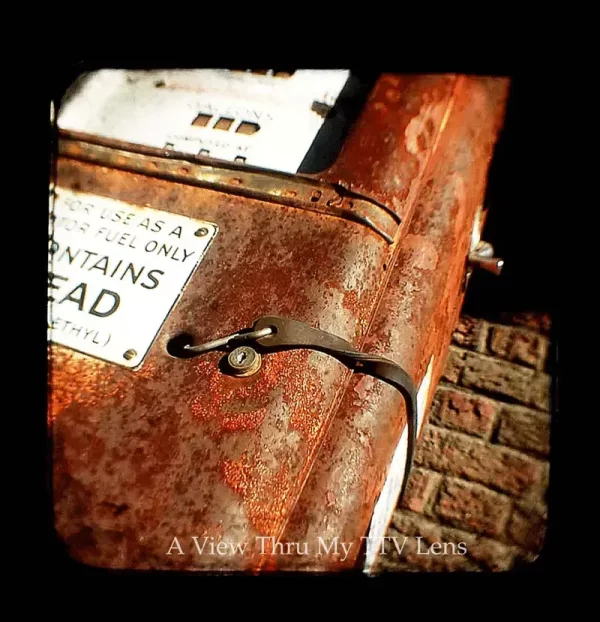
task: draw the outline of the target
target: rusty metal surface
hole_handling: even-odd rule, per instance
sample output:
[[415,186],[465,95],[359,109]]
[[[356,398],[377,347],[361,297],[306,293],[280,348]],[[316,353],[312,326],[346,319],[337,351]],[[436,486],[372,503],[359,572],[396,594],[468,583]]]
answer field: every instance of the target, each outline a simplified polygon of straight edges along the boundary
[[[167,340],[183,331],[192,334],[196,344],[250,326],[260,315],[290,316],[338,335],[358,346],[390,356],[421,378],[425,350],[445,347],[458,306],[455,282],[461,276],[465,261],[452,263],[446,287],[441,287],[442,259],[449,253],[466,257],[472,204],[481,194],[500,107],[480,81],[441,77],[400,79],[398,100],[378,107],[390,95],[380,82],[365,114],[371,129],[358,127],[335,166],[322,179],[352,183],[352,188],[392,206],[403,219],[391,248],[377,233],[350,221],[320,213],[59,157],[57,185],[218,223],[220,232],[165,324],[140,371],[134,372],[52,345],[50,417],[54,446],[54,501],[56,529],[74,559],[108,568],[253,569],[270,566],[255,540],[260,536],[279,538],[325,528],[335,514],[340,537],[364,534],[368,512],[382,481],[390,449],[404,423],[400,399],[375,381],[356,380],[335,360],[318,352],[296,351],[265,355],[259,372],[247,378],[232,378],[219,372],[220,353],[212,352],[190,361],[172,358],[166,353]],[[419,218],[404,238],[419,183],[443,123],[455,129],[443,138],[453,157],[447,164],[438,150],[418,203]],[[244,554],[198,555],[192,537],[214,543],[248,543]],[[388,295],[374,312],[389,277],[396,247],[399,252]],[[182,543],[184,554],[166,555],[175,536]],[[381,130],[383,147],[364,138]],[[341,453],[348,457],[346,476],[337,457]],[[361,429],[374,437],[362,444]],[[463,136],[458,129],[467,120],[469,130]],[[427,324],[436,318],[441,322],[435,331]],[[337,472],[328,462],[333,451]],[[331,505],[337,512],[320,512]]]
[[245,170],[230,164],[222,168],[202,163],[201,158],[168,152],[168,157],[158,149],[131,146],[126,150],[70,139],[65,135],[59,144],[59,155],[171,181],[181,182],[266,201],[271,201],[281,204],[335,216],[359,223],[372,229],[380,235],[389,243],[393,242],[399,223],[399,217],[384,205],[352,191],[339,184],[326,183],[304,177],[256,170]]
[[[466,255],[469,249],[472,223],[485,191],[487,170],[495,139],[501,124],[508,84],[506,80],[481,80],[462,78],[456,89],[454,109],[432,160],[417,202],[415,216],[400,247],[389,285],[374,316],[374,321],[364,344],[365,350],[389,356],[402,365],[419,382],[424,376],[430,357],[434,355],[434,370],[429,399],[442,372],[449,341],[461,308]],[[366,536],[375,502],[382,487],[393,452],[405,424],[404,404],[395,391],[373,378],[354,375],[321,449],[306,485],[280,542],[307,542],[309,555],[279,555],[266,566],[272,569],[306,569],[324,571],[352,568],[362,557],[364,544],[360,537]],[[336,553],[327,554],[319,542],[320,537],[326,544],[335,540],[353,545],[347,555],[339,546]]]
[[345,180],[351,181],[353,189],[361,193],[365,193],[388,206],[405,221],[410,217],[415,198],[426,163],[452,111],[453,96],[458,77],[451,75],[408,76],[384,74],[377,82],[333,166],[319,177],[330,181]]
[[348,375],[342,365],[322,354],[301,351],[266,356],[259,374],[241,380],[221,374],[218,365],[221,354],[213,352],[192,361],[171,358],[166,351],[167,340],[179,332],[189,332],[198,343],[249,326],[258,317],[272,313],[299,318],[356,343],[362,339],[379,288],[380,266],[389,252],[387,242],[350,222],[322,215],[61,159],[58,164],[58,185],[163,209],[218,223],[220,232],[165,325],[139,372],[130,372],[54,346],[51,366],[56,528],[76,558],[89,563],[112,567],[251,567],[257,562],[238,556],[194,559],[165,555],[174,535],[189,543],[191,536],[223,537],[234,542],[254,542],[255,535],[278,535],[299,493],[324,429],[332,415]]

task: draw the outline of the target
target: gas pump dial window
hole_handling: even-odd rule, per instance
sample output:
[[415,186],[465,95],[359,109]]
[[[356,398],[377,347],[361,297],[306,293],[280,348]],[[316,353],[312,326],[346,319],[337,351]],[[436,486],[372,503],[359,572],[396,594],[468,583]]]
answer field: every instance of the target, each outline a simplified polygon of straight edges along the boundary
[[[287,173],[314,172],[311,168],[326,163],[322,152],[337,148],[351,120],[350,108],[354,111],[365,87],[346,70],[241,71],[225,69],[175,70],[118,70],[106,69],[83,75],[65,97],[59,110],[58,125],[60,129],[113,140]],[[314,146],[319,146],[318,153],[314,154]]]

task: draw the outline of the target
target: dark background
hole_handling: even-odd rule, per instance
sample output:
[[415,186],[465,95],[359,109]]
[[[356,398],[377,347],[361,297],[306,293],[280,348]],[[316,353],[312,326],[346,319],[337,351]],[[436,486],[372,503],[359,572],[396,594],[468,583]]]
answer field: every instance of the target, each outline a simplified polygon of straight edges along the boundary
[[485,205],[490,208],[482,238],[493,244],[497,255],[506,261],[500,278],[477,271],[471,282],[465,303],[465,312],[474,315],[484,315],[501,311],[542,311],[551,313],[558,320],[556,289],[555,285],[557,268],[556,242],[555,237],[558,214],[553,204],[549,204],[547,194],[558,180],[552,178],[562,174],[558,169],[542,170],[542,164],[547,158],[548,139],[544,134],[546,130],[547,103],[540,85],[527,75],[512,76],[504,126],[496,147],[490,168]]

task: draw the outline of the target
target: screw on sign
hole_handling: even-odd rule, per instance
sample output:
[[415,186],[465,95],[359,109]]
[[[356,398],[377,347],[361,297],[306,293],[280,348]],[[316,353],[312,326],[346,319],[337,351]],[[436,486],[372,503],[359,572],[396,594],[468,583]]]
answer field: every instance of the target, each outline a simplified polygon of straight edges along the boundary
[[126,360],[131,360],[137,356],[137,352],[133,349],[129,349],[123,355]]

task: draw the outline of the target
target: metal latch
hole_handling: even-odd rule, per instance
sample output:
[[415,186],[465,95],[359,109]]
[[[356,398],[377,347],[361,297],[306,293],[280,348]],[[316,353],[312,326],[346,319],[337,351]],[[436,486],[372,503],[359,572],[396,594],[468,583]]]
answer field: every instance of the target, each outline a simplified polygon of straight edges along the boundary
[[401,393],[405,401],[407,413],[408,435],[408,450],[402,492],[405,489],[413,459],[417,428],[417,394],[413,381],[401,366],[390,360],[380,356],[359,351],[349,342],[326,331],[314,328],[303,322],[293,319],[274,316],[268,316],[257,319],[251,329],[234,333],[199,345],[186,344],[182,346],[181,358],[189,358],[217,349],[228,348],[241,342],[252,342],[253,346],[244,345],[236,348],[229,354],[227,362],[231,373],[236,376],[247,376],[259,371],[261,354],[294,349],[313,349],[331,355],[354,371],[370,375],[391,385]]

